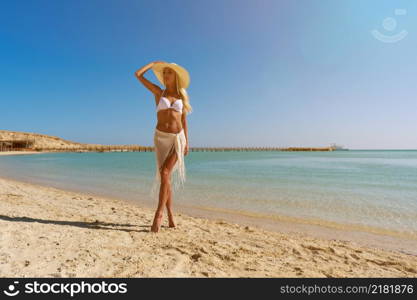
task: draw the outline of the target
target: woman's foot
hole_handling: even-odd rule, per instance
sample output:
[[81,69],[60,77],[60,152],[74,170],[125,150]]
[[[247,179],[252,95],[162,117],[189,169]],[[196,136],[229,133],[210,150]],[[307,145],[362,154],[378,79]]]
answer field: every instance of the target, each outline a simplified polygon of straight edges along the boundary
[[151,226],[151,231],[157,233],[155,232],[159,232],[159,231],[162,221],[163,214],[160,214],[156,213],[154,219],[152,227]]
[[168,213],[168,217],[169,225],[170,228],[176,228],[176,225],[173,218],[173,214],[172,213]]

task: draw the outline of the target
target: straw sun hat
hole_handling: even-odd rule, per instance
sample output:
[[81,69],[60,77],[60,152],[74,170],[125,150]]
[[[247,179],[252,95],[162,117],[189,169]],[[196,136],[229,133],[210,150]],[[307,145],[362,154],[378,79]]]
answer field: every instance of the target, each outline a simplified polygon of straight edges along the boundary
[[190,77],[188,71],[183,67],[175,63],[162,62],[158,62],[153,65],[152,69],[155,75],[162,85],[165,85],[163,78],[163,69],[166,67],[172,68],[177,74],[178,79],[180,88],[184,88],[184,89],[188,88],[190,81]]

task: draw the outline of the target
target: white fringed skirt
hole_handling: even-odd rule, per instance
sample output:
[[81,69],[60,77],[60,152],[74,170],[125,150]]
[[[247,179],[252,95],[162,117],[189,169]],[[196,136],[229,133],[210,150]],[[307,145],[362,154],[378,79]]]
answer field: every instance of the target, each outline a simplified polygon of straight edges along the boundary
[[156,162],[156,170],[154,179],[150,191],[150,195],[154,200],[158,201],[161,181],[160,170],[164,162],[173,151],[176,151],[177,159],[172,171],[172,179],[171,184],[173,187],[172,192],[178,191],[179,187],[183,187],[186,179],[185,165],[184,158],[184,154],[186,143],[186,137],[183,129],[178,133],[170,133],[161,131],[155,128],[154,138],[154,142]]

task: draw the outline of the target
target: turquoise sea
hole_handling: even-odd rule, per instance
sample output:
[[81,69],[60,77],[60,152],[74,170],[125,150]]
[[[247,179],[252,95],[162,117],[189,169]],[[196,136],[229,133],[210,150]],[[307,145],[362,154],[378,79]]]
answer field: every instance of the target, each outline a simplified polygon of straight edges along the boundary
[[[185,158],[187,180],[184,189],[174,194],[174,210],[175,203],[200,207],[210,207],[266,215],[285,216],[319,220],[325,222],[334,222],[348,226],[363,226],[396,231],[417,236],[417,150],[350,150],[349,151],[317,152],[191,152]],[[154,152],[117,152],[97,153],[47,153],[32,155],[0,156],[0,176],[72,190],[119,198],[153,205],[149,192],[155,172],[155,161]]]

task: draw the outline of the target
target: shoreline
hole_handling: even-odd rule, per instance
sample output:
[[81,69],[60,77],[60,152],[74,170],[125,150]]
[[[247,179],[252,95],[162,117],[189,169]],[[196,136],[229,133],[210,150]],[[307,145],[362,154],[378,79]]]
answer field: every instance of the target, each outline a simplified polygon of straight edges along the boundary
[[[227,222],[231,222],[245,226],[253,226],[259,229],[281,233],[305,235],[303,236],[331,240],[341,240],[363,246],[384,250],[392,251],[417,256],[417,237],[411,233],[398,232],[398,231],[361,225],[348,225],[334,222],[315,219],[300,218],[282,215],[268,215],[245,211],[237,211],[214,207],[204,207],[187,205],[176,203],[174,198],[174,212],[189,215],[189,216],[213,220],[221,219]],[[48,183],[41,182],[34,182],[18,178],[12,178],[0,176],[0,179],[15,181],[17,183],[24,183],[36,186],[47,187],[67,192],[70,192],[90,197],[96,197],[121,201],[128,204],[143,207],[149,210],[155,210],[157,205],[141,199],[129,199],[122,196],[110,196],[105,193],[97,193],[84,191],[74,188],[59,186],[54,186]]]
[[244,221],[246,225],[224,220],[217,214],[200,218],[181,213],[174,207],[175,220],[178,226],[175,230],[167,227],[166,212],[160,233],[156,234],[150,232],[154,209],[124,200],[92,195],[88,193],[76,192],[35,184],[0,177],[0,200],[1,204],[0,219],[1,232],[0,243],[0,258],[2,265],[0,276],[7,277],[89,277],[236,277],[417,277],[417,255],[364,246],[345,239],[322,239],[304,234],[293,228],[290,234],[283,226],[281,232],[265,230]]
[[233,222],[243,226],[250,225],[265,230],[288,234],[294,233],[308,237],[330,240],[339,240],[367,247],[397,252],[417,256],[417,239],[403,236],[401,234],[397,235],[392,231],[374,231],[373,228],[369,231],[365,230],[361,230],[362,225],[353,230],[354,226],[340,224],[333,222],[311,222],[307,219],[303,219],[285,216],[274,216],[258,215],[253,213],[229,211],[224,209],[208,207],[194,207],[175,204],[180,208],[183,213],[196,217],[215,219],[221,218],[228,222]]
[[19,155],[39,154],[46,153],[50,153],[50,151],[0,151],[0,156],[4,156]]

